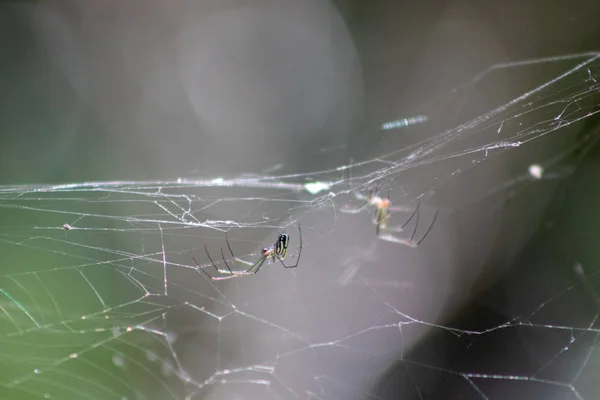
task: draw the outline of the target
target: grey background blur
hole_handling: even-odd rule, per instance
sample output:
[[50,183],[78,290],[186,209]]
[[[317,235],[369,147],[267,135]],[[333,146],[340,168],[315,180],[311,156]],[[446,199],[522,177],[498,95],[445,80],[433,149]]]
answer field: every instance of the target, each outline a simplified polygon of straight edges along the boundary
[[[270,171],[286,174],[320,170],[347,163],[350,158],[367,159],[411,143],[417,135],[432,135],[482,113],[543,82],[536,71],[503,75],[486,82],[486,87],[441,110],[437,120],[404,136],[385,135],[372,129],[384,121],[407,115],[495,63],[597,49],[599,6],[593,2],[512,2],[270,1],[110,1],[2,2],[0,6],[0,129],[0,180],[1,184],[173,178],[180,176],[213,176]],[[307,245],[299,273],[269,267],[270,277],[221,288],[235,304],[249,303],[252,313],[318,344],[379,323],[371,314],[382,311],[381,302],[368,287],[341,287],[337,284],[345,257],[364,259],[363,271],[373,268],[398,282],[409,282],[415,290],[376,291],[402,310],[422,320],[447,325],[471,303],[486,303],[491,286],[510,299],[498,304],[496,291],[491,298],[500,323],[522,312],[513,302],[540,304],[546,300],[547,270],[530,270],[534,288],[511,291],[524,275],[521,267],[514,280],[500,281],[540,224],[560,220],[560,238],[569,234],[573,223],[562,201],[551,218],[544,214],[557,192],[557,182],[530,189],[508,202],[505,193],[465,208],[480,191],[480,181],[499,185],[515,177],[514,166],[549,158],[591,126],[576,126],[557,141],[541,141],[535,151],[509,153],[493,164],[451,182],[438,194],[437,203],[448,208],[459,205],[457,213],[445,214],[422,249],[412,251],[374,241],[372,227],[352,218],[338,220],[334,234],[325,236],[330,224],[316,215],[304,225]],[[405,360],[410,358],[451,371],[462,371],[461,359],[470,357],[469,343],[461,343],[455,353],[426,339],[429,329],[421,325],[390,338],[364,337],[368,350],[391,355],[383,364],[362,356],[313,351],[280,368],[302,398],[321,389],[323,398],[363,398],[362,392],[388,398],[482,398],[448,372],[435,376],[418,368],[397,377],[394,361],[401,358],[399,344],[401,338]],[[170,315],[168,330],[177,338],[172,347],[193,378],[200,380],[226,366],[251,364],[286,349],[281,334],[266,324],[203,319],[197,310]],[[228,384],[209,386],[197,398],[266,398],[261,386]],[[50,261],[41,257],[23,261],[16,247],[7,246],[5,271],[32,270],[35,263]],[[124,372],[122,378],[150,398],[170,398],[146,379]],[[549,255],[556,242],[545,243],[542,238],[538,249],[530,251],[526,266],[538,265],[538,254]],[[471,371],[485,373],[502,355],[478,351],[490,358],[469,365]],[[500,380],[487,394],[510,399],[511,384]],[[531,375],[516,354],[504,373]],[[529,356],[536,342],[509,334],[502,343],[521,343]],[[553,341],[532,354],[554,357],[560,351]],[[564,393],[542,384],[537,397],[560,398]],[[206,229],[179,247],[202,247],[192,240],[218,236]],[[98,236],[96,246],[110,248],[121,238]],[[276,231],[251,236],[255,243],[270,241]],[[593,398],[594,382],[580,385],[585,398]],[[181,382],[173,378],[175,398],[184,398]],[[276,387],[266,394],[286,397],[290,392]],[[330,382],[353,382],[348,393]],[[590,247],[573,250],[573,258],[585,257]],[[486,309],[471,311],[480,319],[493,313]],[[40,225],[39,221],[18,220],[19,225]],[[207,284],[194,289],[216,295]],[[557,268],[573,267],[568,256]],[[583,178],[572,185],[594,187]],[[182,252],[178,262],[190,263],[188,255]],[[593,374],[596,361],[589,361],[586,368]],[[248,195],[265,196],[265,192],[248,190]],[[595,192],[590,189],[581,196],[589,200]],[[186,279],[174,272],[173,282]],[[69,290],[70,281],[56,283]],[[579,216],[586,228],[591,219]],[[417,175],[429,173],[426,166]],[[13,223],[15,215],[3,219]]]

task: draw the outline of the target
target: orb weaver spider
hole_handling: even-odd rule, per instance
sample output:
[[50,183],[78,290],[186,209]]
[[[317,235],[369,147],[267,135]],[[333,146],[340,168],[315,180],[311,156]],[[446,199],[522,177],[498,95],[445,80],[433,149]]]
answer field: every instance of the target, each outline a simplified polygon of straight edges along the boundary
[[194,257],[192,257],[197,267],[212,280],[217,281],[231,279],[244,276],[257,274],[267,259],[271,258],[271,262],[275,261],[277,258],[285,268],[296,268],[299,263],[303,246],[302,239],[302,235],[300,225],[298,225],[299,239],[299,248],[297,254],[297,262],[293,265],[287,265],[283,260],[285,259],[290,240],[290,235],[281,232],[276,242],[269,247],[263,248],[261,252],[261,256],[257,261],[253,263],[239,259],[234,255],[226,234],[226,240],[227,246],[234,260],[240,263],[248,265],[250,267],[243,271],[233,271],[226,260],[224,254],[222,246],[221,251],[222,258],[227,270],[220,270],[215,263],[209,253],[206,245],[204,245],[205,251],[214,268],[218,272],[226,276],[211,276],[200,266]]
[[[367,191],[367,195],[356,192],[353,193],[358,200],[365,201],[362,205],[355,209],[342,208],[340,211],[344,213],[356,214],[362,211],[367,206],[375,207],[375,215],[372,222],[376,225],[375,233],[378,238],[383,240],[408,246],[414,248],[420,245],[423,240],[427,237],[436,221],[440,209],[437,209],[432,221],[424,235],[416,242],[415,237],[419,222],[419,218],[420,202],[414,210],[403,206],[391,207],[390,194],[388,190],[388,197],[382,197],[378,195],[378,186],[374,189],[370,187]],[[390,211],[399,212],[413,212],[408,219],[402,226],[390,228],[387,225],[387,221],[390,215]],[[416,215],[416,221],[410,239],[398,238],[388,232],[403,232],[405,228]]]

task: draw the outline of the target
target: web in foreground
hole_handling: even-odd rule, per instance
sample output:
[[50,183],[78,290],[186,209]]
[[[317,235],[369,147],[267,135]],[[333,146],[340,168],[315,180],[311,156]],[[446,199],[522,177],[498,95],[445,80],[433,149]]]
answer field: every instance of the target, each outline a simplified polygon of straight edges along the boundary
[[[491,399],[500,386],[508,392],[515,386],[541,388],[564,398],[590,398],[578,388],[584,378],[596,371],[597,313],[578,322],[562,322],[558,312],[569,297],[589,292],[588,284],[565,284],[546,298],[536,300],[520,315],[477,330],[454,328],[423,317],[395,299],[397,291],[436,291],[436,284],[401,280],[377,268],[378,242],[368,216],[363,228],[373,235],[371,242],[358,244],[340,240],[344,221],[364,217],[340,211],[359,204],[356,195],[381,182],[388,186],[392,203],[410,207],[423,203],[422,220],[433,219],[436,206],[442,215],[470,205],[431,204],[437,195],[465,174],[554,136],[559,136],[598,112],[600,63],[598,54],[584,54],[494,66],[458,90],[463,97],[496,72],[539,65],[567,65],[560,75],[461,125],[376,158],[301,174],[204,179],[180,178],[170,181],[93,182],[56,185],[17,185],[0,187],[0,205],[4,221],[0,236],[4,265],[0,282],[0,338],[3,350],[0,383],[5,398],[106,399],[195,399],[223,390],[258,398],[378,398],[368,385],[389,365],[399,359],[405,366],[415,398],[428,398],[428,382],[432,375],[463,382],[469,398]],[[545,348],[547,356],[528,365],[486,365],[477,370],[454,369],[435,357],[421,360],[409,357],[408,338],[425,331],[441,335],[466,351],[479,341],[499,335],[552,338]],[[199,269],[213,269],[213,262],[203,256],[204,245],[217,251],[227,234],[240,260],[257,260],[276,230],[289,232],[292,248],[298,244],[294,226],[300,224],[304,233],[302,264],[294,270],[264,266],[261,274],[224,283],[212,281]],[[514,176],[482,186],[472,202],[563,176],[563,165],[593,146],[595,136],[593,132],[581,136],[542,159],[529,159],[530,166],[518,169]],[[379,275],[376,280],[363,276],[356,265],[369,263]],[[332,326],[330,316],[355,316],[351,323]],[[216,197],[215,191],[227,188],[228,197]],[[326,242],[327,252],[318,250]]]

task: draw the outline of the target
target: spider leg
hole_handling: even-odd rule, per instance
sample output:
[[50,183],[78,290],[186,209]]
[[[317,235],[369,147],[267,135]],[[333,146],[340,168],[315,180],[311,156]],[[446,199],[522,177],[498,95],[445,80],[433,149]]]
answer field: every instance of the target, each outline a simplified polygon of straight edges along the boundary
[[416,227],[418,226],[419,212],[421,203],[418,203],[418,204],[414,211],[409,218],[402,226],[403,229],[412,219],[416,214],[416,218],[417,217],[415,225],[415,231],[414,231],[412,236],[411,237],[411,241],[413,237],[414,239],[414,235],[416,231]]
[[257,273],[260,269],[268,257],[268,255],[263,255],[262,257],[253,264],[247,270],[242,273],[244,275],[253,275]]
[[[366,191],[368,195],[365,195],[360,192],[353,190],[355,197],[359,200],[365,200],[367,204],[368,204],[371,199],[379,193],[380,185],[381,180],[379,180],[373,185],[375,186],[368,186]],[[363,206],[360,207],[364,207],[364,204]]]
[[[416,228],[418,225],[416,224],[410,239],[399,238],[390,234],[383,234],[378,237],[381,239],[387,241],[404,245],[414,248],[419,246],[425,239],[431,231],[435,223],[439,213],[439,208],[436,212],[432,221],[424,235],[417,241],[413,240],[416,233]],[[417,223],[418,221],[418,215],[417,217]]]
[[353,189],[352,192],[357,200],[364,200],[368,201],[368,196],[367,196],[360,192]]
[[389,209],[392,212],[402,212],[406,213],[409,212],[413,212],[414,210],[412,207],[399,205],[400,206],[390,206]]
[[213,260],[209,253],[206,244],[205,247],[205,251],[208,257],[215,269],[218,273],[228,273],[233,275],[234,274],[226,263],[225,263],[227,267],[228,271],[223,271],[219,269]]
[[212,280],[218,280],[229,279],[233,278],[237,276],[237,274],[233,273],[226,262],[224,263],[227,267],[228,271],[223,271],[219,270],[209,253],[206,244],[205,247],[205,251],[207,255],[213,266],[218,273],[222,273],[229,274],[231,275],[224,277],[214,277],[210,275],[203,269],[200,266],[196,260],[195,257],[192,257],[194,261],[200,270]]
[[[289,265],[291,266],[286,265],[284,261],[283,262],[283,258],[278,255],[276,255],[276,257],[281,263],[284,267],[285,268],[296,268],[298,266],[298,262],[297,261],[295,265]],[[300,253],[299,254],[300,256]]]
[[[420,215],[417,211],[416,216],[416,218],[413,231],[411,235],[411,239],[409,240],[413,241],[417,231],[417,229],[419,225],[419,215]],[[407,226],[405,225],[409,222],[407,221],[403,226]],[[412,219],[412,216],[411,217]]]
[[233,274],[233,273],[224,256],[223,249],[221,246],[221,253],[223,261],[226,267],[229,272],[229,273]]
[[[203,272],[208,278],[213,279],[199,264],[196,260],[195,257],[192,257],[192,258],[199,270]],[[214,267],[214,262],[213,265]],[[210,257],[209,258],[210,260]],[[215,267],[216,269],[216,266]]]
[[[405,227],[410,223],[416,215],[417,219],[415,225],[418,225],[419,212],[420,206],[420,202],[414,210],[408,210],[413,212],[412,213],[402,226],[398,227],[390,228],[385,227],[387,231],[396,232],[403,232]],[[389,211],[386,216],[386,218],[390,216]],[[375,219],[373,222],[375,225],[377,222]],[[390,208],[387,209],[390,210]]]
[[231,275],[216,277],[209,277],[214,281],[219,281],[232,279],[237,278],[244,276],[244,274],[235,274]]
[[217,272],[222,273],[228,275],[216,277],[209,275],[198,263],[194,256],[192,257],[198,268],[209,278],[214,281],[228,280],[240,277],[247,275],[252,275],[256,272],[250,272],[246,271],[242,272],[233,272],[225,260],[224,261],[229,271],[223,271],[218,269],[218,268],[211,257],[205,245],[205,250],[207,255]]
[[226,234],[226,240],[227,246],[231,254],[235,261],[236,261],[252,267],[248,269],[252,269],[256,264],[257,263],[253,264],[252,263],[244,260],[239,259],[234,255],[230,245],[228,241],[228,238]]
[[416,245],[418,245],[425,239],[432,229],[435,223],[439,213],[439,208],[438,208],[431,223],[426,232]]
[[[412,219],[416,214],[416,219],[412,233],[409,242],[414,242],[414,238],[416,234],[419,222],[419,215],[418,211],[420,206],[417,207],[407,221],[400,227],[392,228],[388,228],[384,220],[384,222],[382,231],[391,232],[403,232],[406,226]],[[380,231],[379,226],[381,223],[381,221],[389,217],[389,212],[382,219],[377,222],[377,227],[376,232],[378,236]],[[389,236],[393,236],[388,234],[383,236],[389,238],[384,240],[392,241]],[[402,239],[396,238],[399,240],[406,240]]]
[[413,248],[417,247],[417,243],[408,239],[399,238],[390,234],[382,234],[378,236],[379,239],[394,243],[400,244]]
[[239,275],[253,275],[257,273],[263,265],[269,256],[268,254],[262,256],[254,263],[249,262],[238,258],[234,255],[227,236],[226,235],[226,240],[227,246],[231,254],[235,261],[242,263],[249,266],[249,268],[242,272],[236,273]]
[[367,199],[362,205],[355,209],[343,208],[340,209],[340,212],[351,214],[356,214],[362,211],[363,208],[369,204],[369,199]]
[[[192,257],[198,268],[201,271],[209,278],[213,281],[224,281],[222,280],[237,278],[239,275],[232,274],[227,276],[211,276],[203,269],[202,268],[198,262],[195,257]],[[217,272],[221,272],[217,267],[211,258],[210,262],[211,261]],[[210,260],[210,257],[210,256],[207,250],[206,254]]]

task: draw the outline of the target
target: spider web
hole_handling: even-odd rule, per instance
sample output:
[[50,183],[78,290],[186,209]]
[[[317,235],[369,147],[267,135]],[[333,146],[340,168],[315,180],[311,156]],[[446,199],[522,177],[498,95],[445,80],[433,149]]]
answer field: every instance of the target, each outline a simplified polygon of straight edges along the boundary
[[[468,243],[469,232],[454,240],[450,228],[463,212],[473,216],[482,207],[494,232],[476,244],[501,237],[502,230],[493,221],[513,218],[507,201],[549,188],[570,175],[593,144],[598,132],[581,130],[581,125],[598,112],[600,64],[599,54],[580,54],[494,66],[421,111],[413,128],[424,129],[443,103],[472,100],[485,82],[503,72],[544,65],[563,72],[455,127],[374,158],[296,175],[187,178],[159,181],[116,181],[39,185],[0,186],[2,274],[0,284],[1,393],[4,399],[92,399],[303,398],[336,399],[387,398],[374,383],[394,363],[401,363],[405,398],[428,398],[435,395],[433,381],[457,389],[463,398],[486,399],[526,393],[546,393],[545,398],[593,398],[593,377],[597,372],[598,313],[580,306],[569,313],[572,298],[597,297],[592,286],[593,273],[585,262],[562,262],[577,280],[536,281],[550,286],[541,295],[524,297],[508,311],[496,314],[477,327],[449,323],[450,316],[472,296],[465,270],[454,276],[452,243]],[[419,209],[420,220],[397,234],[406,238],[415,226],[421,235],[438,208],[441,219],[417,251],[377,240],[368,214],[347,215],[339,209],[361,205],[355,195],[375,185],[396,204]],[[295,271],[267,264],[257,276],[213,283],[194,266],[193,255],[211,275],[215,273],[203,250],[205,243],[217,262],[226,232],[238,258],[251,262],[284,230],[292,237],[288,254],[296,254],[298,223],[303,226],[303,260]],[[502,337],[507,356],[525,348],[531,355],[526,364],[508,356],[499,361],[463,367],[456,359]],[[415,353],[426,334],[449,346]],[[489,179],[489,173],[511,160],[500,179]],[[518,240],[529,238],[540,222],[540,216]],[[390,217],[400,226],[410,214],[399,212]],[[469,189],[468,202],[453,192]],[[501,252],[508,262],[516,250]],[[564,259],[574,249],[565,243]],[[545,203],[541,196],[535,196],[534,206]],[[409,125],[410,116],[395,125]],[[464,183],[478,181],[474,189]]]

